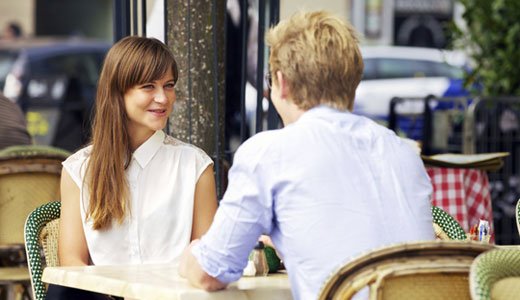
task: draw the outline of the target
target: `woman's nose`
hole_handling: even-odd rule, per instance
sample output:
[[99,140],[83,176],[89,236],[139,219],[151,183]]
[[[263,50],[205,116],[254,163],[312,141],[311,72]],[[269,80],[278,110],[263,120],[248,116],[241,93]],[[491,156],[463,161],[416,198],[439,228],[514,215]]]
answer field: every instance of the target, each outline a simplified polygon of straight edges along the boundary
[[163,89],[159,89],[161,90],[158,90],[154,97],[154,101],[160,103],[166,103],[168,99],[167,100],[167,96],[164,90]]

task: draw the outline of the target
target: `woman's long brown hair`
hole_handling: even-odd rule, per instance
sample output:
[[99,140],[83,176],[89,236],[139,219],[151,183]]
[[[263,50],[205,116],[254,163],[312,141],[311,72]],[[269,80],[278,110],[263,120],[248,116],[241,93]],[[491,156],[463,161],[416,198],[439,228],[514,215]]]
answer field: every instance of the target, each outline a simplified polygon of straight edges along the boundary
[[99,80],[96,98],[95,115],[92,127],[92,149],[87,167],[85,179],[89,190],[90,198],[86,219],[92,218],[94,230],[100,230],[109,228],[114,220],[121,224],[130,210],[128,185],[124,172],[131,162],[132,153],[127,125],[128,119],[125,108],[124,95],[127,90],[136,85],[154,81],[162,78],[170,68],[176,82],[178,78],[177,64],[171,51],[161,41],[151,38],[136,37],[132,36],[124,38],[112,46],[105,59]]

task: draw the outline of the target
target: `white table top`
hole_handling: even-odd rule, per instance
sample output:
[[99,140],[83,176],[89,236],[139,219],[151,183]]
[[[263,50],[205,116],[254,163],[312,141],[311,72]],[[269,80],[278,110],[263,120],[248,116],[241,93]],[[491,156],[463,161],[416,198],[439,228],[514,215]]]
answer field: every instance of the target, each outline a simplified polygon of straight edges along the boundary
[[191,299],[195,300],[200,299],[215,300],[219,299],[254,300],[266,299],[281,300],[292,299],[289,281],[286,274],[270,274],[266,277],[243,277],[237,282],[231,284],[225,290],[209,293],[191,286],[186,279],[179,277],[176,266],[170,265],[133,265],[131,266],[97,266],[75,267],[49,267],[44,270],[42,280],[47,283],[71,287],[117,296],[138,299],[173,299],[178,300]]

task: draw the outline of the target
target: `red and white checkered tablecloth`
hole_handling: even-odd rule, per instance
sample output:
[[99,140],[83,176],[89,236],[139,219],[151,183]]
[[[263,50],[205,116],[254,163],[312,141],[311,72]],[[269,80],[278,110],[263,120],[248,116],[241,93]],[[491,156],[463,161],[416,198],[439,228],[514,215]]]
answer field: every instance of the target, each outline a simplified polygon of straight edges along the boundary
[[493,233],[492,209],[488,178],[486,172],[478,169],[449,168],[437,167],[427,167],[427,172],[431,180],[433,187],[432,205],[441,207],[451,215],[459,222],[467,233],[472,225],[478,224],[480,219],[489,221]]

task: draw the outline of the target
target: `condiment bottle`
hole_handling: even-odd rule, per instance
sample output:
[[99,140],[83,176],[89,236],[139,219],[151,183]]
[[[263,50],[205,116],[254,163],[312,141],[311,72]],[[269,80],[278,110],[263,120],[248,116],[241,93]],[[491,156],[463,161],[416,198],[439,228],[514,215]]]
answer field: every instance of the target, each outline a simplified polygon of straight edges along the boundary
[[267,276],[269,269],[266,256],[264,250],[265,247],[263,242],[259,241],[255,247],[253,251],[253,255],[252,260],[253,260],[256,271],[256,276]]

